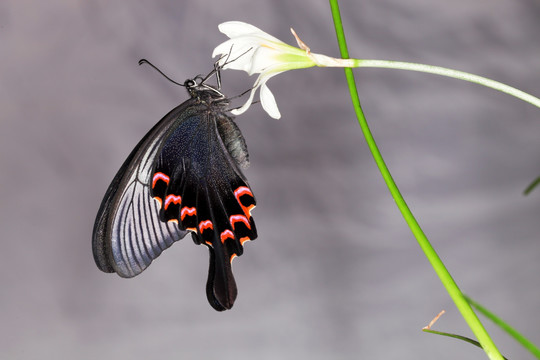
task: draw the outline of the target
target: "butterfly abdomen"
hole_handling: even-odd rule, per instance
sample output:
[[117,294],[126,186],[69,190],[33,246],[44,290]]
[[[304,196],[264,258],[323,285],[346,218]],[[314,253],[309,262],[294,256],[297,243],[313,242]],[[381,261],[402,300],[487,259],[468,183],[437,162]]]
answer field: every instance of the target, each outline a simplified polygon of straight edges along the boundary
[[217,120],[217,127],[226,148],[231,156],[241,168],[247,168],[249,165],[249,156],[246,143],[237,125],[232,118],[222,114]]

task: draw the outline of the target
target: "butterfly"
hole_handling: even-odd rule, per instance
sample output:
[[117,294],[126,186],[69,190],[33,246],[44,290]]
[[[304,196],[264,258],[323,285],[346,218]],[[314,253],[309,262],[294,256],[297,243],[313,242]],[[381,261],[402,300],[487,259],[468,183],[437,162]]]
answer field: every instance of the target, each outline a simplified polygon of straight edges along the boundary
[[[204,78],[200,75],[183,83],[191,97],[169,112],[139,142],[120,168],[106,192],[95,220],[92,243],[94,259],[100,270],[127,278],[133,277],[141,273],[166,249],[190,232],[195,243],[207,246],[210,254],[210,263],[206,291],[209,303],[217,312],[232,308],[237,295],[237,289],[231,266],[232,259],[243,254],[243,244],[258,237],[251,211],[256,205],[255,197],[241,169],[249,166],[249,157],[245,140],[229,111],[230,100],[220,91],[219,72],[217,65],[212,72]],[[211,74],[217,74],[218,86],[214,87],[206,83]],[[138,64],[145,62],[156,68],[143,58]]]

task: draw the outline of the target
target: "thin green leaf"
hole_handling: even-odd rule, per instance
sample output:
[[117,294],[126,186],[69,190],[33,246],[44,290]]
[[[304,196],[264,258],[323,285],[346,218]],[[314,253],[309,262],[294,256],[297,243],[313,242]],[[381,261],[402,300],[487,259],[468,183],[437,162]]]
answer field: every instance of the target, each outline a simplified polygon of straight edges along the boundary
[[[422,331],[434,334],[439,335],[450,337],[467,342],[476,346],[482,349],[482,347],[479,342],[470,338],[463,336],[455,334],[438,331],[433,330],[429,329],[422,329]],[[503,356],[503,359],[508,360],[507,358]]]
[[540,359],[540,349],[533,343],[501,319],[480,304],[476,302],[469,297],[464,295],[466,300],[476,309],[481,313],[506,332],[518,342],[525,348],[531,352],[537,359]]
[[539,176],[530,184],[527,187],[524,191],[523,193],[524,195],[528,195],[532,190],[538,186],[539,183],[540,185],[540,176]]

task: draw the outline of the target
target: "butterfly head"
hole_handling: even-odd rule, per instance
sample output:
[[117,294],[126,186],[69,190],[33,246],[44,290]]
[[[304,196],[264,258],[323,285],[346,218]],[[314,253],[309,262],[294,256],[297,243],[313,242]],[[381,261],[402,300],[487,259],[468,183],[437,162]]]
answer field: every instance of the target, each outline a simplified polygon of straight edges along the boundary
[[214,104],[218,102],[221,103],[228,103],[228,99],[226,97],[218,88],[208,84],[204,81],[209,77],[205,78],[199,75],[192,79],[187,79],[183,84],[192,98],[196,98],[200,100],[209,104],[212,103]]

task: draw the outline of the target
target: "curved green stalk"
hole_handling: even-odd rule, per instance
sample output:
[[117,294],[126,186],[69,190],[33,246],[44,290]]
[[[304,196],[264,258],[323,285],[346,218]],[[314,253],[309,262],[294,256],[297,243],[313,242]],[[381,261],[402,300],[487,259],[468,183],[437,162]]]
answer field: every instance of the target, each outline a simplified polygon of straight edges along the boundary
[[534,96],[520,90],[497,81],[473,74],[465,72],[442,67],[422,64],[396,61],[360,59],[355,59],[355,67],[367,67],[386,68],[406,70],[415,71],[439,75],[454,78],[479,84],[505,93],[520,99],[540,108],[540,99]]
[[[393,179],[379,151],[362,111],[358,96],[353,71],[349,68],[345,68],[345,72],[353,104],[359,123],[375,161],[395,201],[403,216],[422,249],[451,297],[464,318],[482,346],[484,350],[490,359],[502,360],[503,358],[483,326],[435,251],[429,242],[407,205]],[[334,21],[337,36],[342,58],[349,58],[348,52],[337,0],[330,0],[330,4]]]

